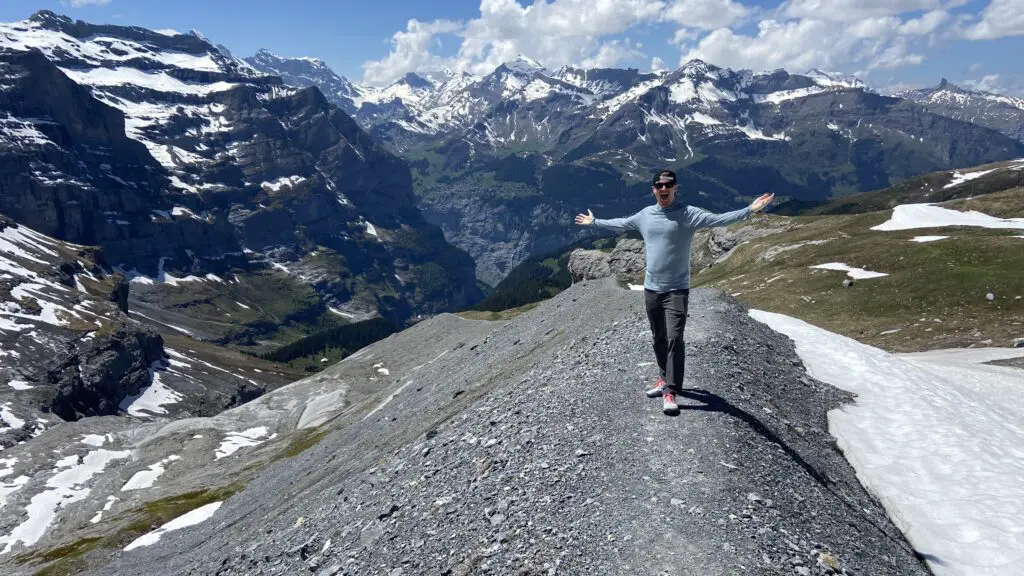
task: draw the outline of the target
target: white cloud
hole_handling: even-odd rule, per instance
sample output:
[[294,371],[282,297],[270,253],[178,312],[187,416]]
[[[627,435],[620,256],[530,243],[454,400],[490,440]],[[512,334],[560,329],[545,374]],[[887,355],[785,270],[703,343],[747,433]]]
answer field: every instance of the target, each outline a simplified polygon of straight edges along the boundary
[[1024,3],[1020,0],[991,0],[981,15],[981,21],[966,30],[965,34],[967,38],[976,40],[993,39],[1008,36],[1024,35]]
[[[647,44],[674,45],[680,50],[680,65],[695,57],[716,65],[759,70],[783,68],[798,72],[813,68],[861,73],[919,65],[939,43],[970,37],[982,39],[1024,32],[1024,0],[992,0],[980,17],[971,10],[951,11],[972,0],[785,0],[775,9],[760,8],[751,0],[480,0],[478,17],[461,22],[409,20],[406,29],[392,36],[390,53],[382,59],[364,63],[364,83],[385,85],[411,71],[428,72],[442,67],[485,75],[501,64],[523,54],[552,70],[564,65],[615,67],[652,58],[643,45],[623,39],[623,33],[655,31],[655,40]],[[460,42],[457,52],[449,57],[439,56],[438,37],[443,34],[453,34]],[[750,22],[757,23],[757,32],[741,33]]]
[[658,57],[653,57],[651,61],[650,68],[653,71],[660,71],[668,69],[668,67],[662,59]]
[[949,13],[942,10],[935,10],[925,14],[919,18],[909,20],[901,25],[899,31],[905,34],[912,35],[924,35],[933,33],[943,24],[950,20]]
[[[711,32],[700,41],[698,45],[682,56],[680,64],[692,59],[701,59],[716,65],[737,68],[751,68],[757,70],[770,70],[782,67],[792,68],[801,71],[811,68],[838,69],[839,60],[838,55],[851,52],[857,38],[849,35],[836,34],[835,26],[820,20],[803,19],[784,22],[766,20],[759,22],[759,31],[755,37],[738,34],[727,28],[720,28]],[[830,38],[831,42],[823,42],[824,38]]]
[[[624,44],[601,42],[602,38],[621,34],[637,24],[658,21],[667,5],[661,0],[536,0],[526,8],[514,0],[480,0],[480,16],[447,30],[461,36],[462,41],[457,55],[443,63],[452,69],[484,74],[520,54],[527,56],[550,68],[591,60],[610,61],[617,57],[630,58],[641,56],[634,47],[628,50]],[[373,84],[385,83],[400,77],[408,71],[423,70],[423,66],[436,66],[442,60],[429,52],[434,33],[424,23],[411,20],[406,31],[397,33],[392,40],[392,51],[385,59],[364,63],[364,81]]]
[[677,0],[666,9],[663,16],[664,19],[676,22],[686,27],[708,30],[724,27],[729,27],[744,20],[751,12],[749,8],[732,0]]
[[965,79],[957,83],[964,87],[974,90],[1012,96],[1024,97],[1024,76],[1018,75],[1009,75],[993,73],[984,75],[979,79]]
[[66,6],[70,4],[71,7],[75,8],[79,8],[89,6],[101,6],[108,5],[112,0],[70,0],[70,3],[66,0],[62,0],[62,4]]
[[383,84],[391,82],[411,71],[443,68],[450,63],[429,51],[436,34],[456,33],[462,27],[459,23],[446,20],[439,20],[432,22],[420,22],[416,20],[409,20],[405,31],[396,32],[391,39],[392,50],[384,59],[364,63],[364,81],[373,84]]
[[923,10],[932,10],[940,7],[940,0],[789,0],[780,7],[781,12],[788,17],[849,22],[861,20],[868,18],[876,18]]
[[623,42],[616,40],[602,44],[594,55],[583,60],[580,64],[585,68],[612,68],[619,67],[623,64],[629,62],[633,62],[644,59],[644,55],[640,50],[641,46],[633,43],[628,40]]

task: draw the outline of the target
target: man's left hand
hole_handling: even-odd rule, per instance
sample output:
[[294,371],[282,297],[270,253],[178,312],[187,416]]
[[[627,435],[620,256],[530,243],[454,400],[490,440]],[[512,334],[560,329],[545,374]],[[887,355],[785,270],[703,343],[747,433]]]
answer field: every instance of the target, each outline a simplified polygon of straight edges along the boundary
[[752,212],[757,212],[761,210],[765,207],[772,201],[774,197],[774,193],[765,193],[760,196],[751,203],[750,207]]

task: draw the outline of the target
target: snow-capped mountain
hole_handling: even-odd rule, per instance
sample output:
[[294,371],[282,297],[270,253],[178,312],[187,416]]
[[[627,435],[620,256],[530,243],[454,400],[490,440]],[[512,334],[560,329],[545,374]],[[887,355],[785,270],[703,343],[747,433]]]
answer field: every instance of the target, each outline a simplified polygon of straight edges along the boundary
[[278,56],[265,49],[261,49],[254,56],[243,59],[251,66],[262,73],[279,76],[287,85],[300,87],[317,86],[328,99],[350,114],[355,114],[358,104],[363,98],[363,90],[337,74],[320,59],[309,57],[300,57],[290,58]]
[[[573,211],[542,199],[573,200],[562,188],[583,186],[617,207],[624,188],[641,187],[651,171],[667,164],[686,174],[688,195],[712,207],[726,209],[768,187],[788,199],[819,200],[839,194],[883,188],[926,170],[940,170],[1018,157],[1024,153],[1021,143],[966,119],[962,123],[905,99],[882,95],[852,76],[812,69],[807,72],[732,70],[694,59],[678,69],[644,73],[634,69],[583,69],[567,66],[554,71],[521,56],[480,77],[448,71],[428,77],[411,74],[384,88],[362,88],[363,100],[354,117],[375,138],[395,152],[413,158],[421,182],[420,195],[430,218],[444,227],[447,237],[474,255],[485,281],[496,282],[528,253],[556,248],[572,239],[567,231],[547,223],[571,219]],[[499,196],[538,198],[528,219],[521,212],[507,213],[509,220],[494,228],[489,221],[466,217],[470,213],[505,214],[501,207],[489,204],[478,195],[479,182],[492,179]],[[618,208],[625,211],[640,207],[636,202]]]
[[[314,287],[312,300],[287,298],[290,313],[312,321],[332,309],[351,318],[380,314],[400,321],[417,311],[424,313],[466,304],[479,297],[469,257],[446,244],[439,230],[425,222],[415,207],[407,165],[371,139],[346,113],[328,102],[318,88],[289,86],[218,49],[198,33],[156,32],[135,27],[94,25],[41,11],[26,21],[0,24],[0,65],[3,69],[0,115],[4,128],[0,153],[9,169],[0,174],[0,211],[43,233],[75,242],[100,245],[112,264],[159,287],[161,277],[230,276],[233,269],[263,277],[272,269],[288,278],[280,288]],[[239,312],[231,305],[206,318],[195,334],[217,339],[240,337],[228,316]],[[206,288],[227,297],[241,287],[223,285]],[[447,276],[433,275],[432,261],[444,260]],[[156,309],[168,309],[155,295],[150,302]],[[431,283],[419,271],[427,264]]]
[[969,90],[950,83],[944,77],[936,87],[897,92],[896,96],[917,102],[932,112],[994,129],[1020,141],[1024,141],[1024,98],[1013,97],[982,91]]

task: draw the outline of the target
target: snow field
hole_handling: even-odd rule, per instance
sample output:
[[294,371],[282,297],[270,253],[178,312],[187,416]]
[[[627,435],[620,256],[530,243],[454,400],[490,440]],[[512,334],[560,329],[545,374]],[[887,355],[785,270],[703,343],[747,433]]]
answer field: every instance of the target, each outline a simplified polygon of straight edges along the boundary
[[1024,391],[1024,370],[980,364],[996,357],[1024,357],[1024,349],[992,349],[941,351],[919,354],[894,355],[785,315],[751,309],[749,316],[792,338],[810,376],[857,395],[855,402],[829,412],[829,429],[864,485],[881,500],[889,515],[918,551],[928,556],[930,569],[939,576],[1009,576],[1018,574],[1024,552],[1024,436],[1024,409],[1018,401]]

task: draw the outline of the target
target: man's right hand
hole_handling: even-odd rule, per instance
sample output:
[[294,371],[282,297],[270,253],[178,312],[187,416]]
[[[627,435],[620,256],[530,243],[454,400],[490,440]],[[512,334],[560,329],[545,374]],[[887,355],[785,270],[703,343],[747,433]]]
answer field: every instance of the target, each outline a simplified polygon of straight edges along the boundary
[[587,214],[578,214],[575,219],[576,224],[581,225],[589,225],[593,223],[594,217],[591,211],[588,208]]

